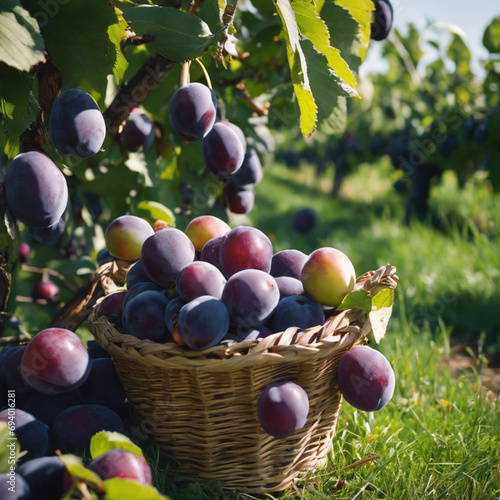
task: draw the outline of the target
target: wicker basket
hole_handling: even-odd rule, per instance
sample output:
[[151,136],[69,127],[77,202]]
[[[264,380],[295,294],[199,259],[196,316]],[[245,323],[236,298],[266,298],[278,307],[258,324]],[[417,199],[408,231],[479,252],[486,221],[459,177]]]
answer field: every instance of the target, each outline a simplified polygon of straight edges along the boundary
[[[284,490],[295,480],[324,464],[331,449],[341,402],[341,397],[337,384],[337,368],[340,357],[353,346],[364,343],[371,328],[367,310],[350,309],[329,317],[323,325],[306,330],[291,328],[258,341],[241,342],[228,347],[220,345],[203,351],[192,351],[172,343],[162,344],[122,334],[103,317],[97,318],[95,309],[88,320],[88,327],[98,341],[111,355],[131,403],[143,418],[143,430],[150,433],[172,465],[176,476],[200,483],[218,480],[223,488],[249,493],[261,493]],[[287,439],[276,439],[264,432],[256,415],[256,400],[268,383],[290,379],[303,387],[308,394],[310,407],[306,425]],[[394,266],[385,266],[375,272],[371,271],[358,278],[356,286],[374,292],[382,288],[395,289],[398,281]]]

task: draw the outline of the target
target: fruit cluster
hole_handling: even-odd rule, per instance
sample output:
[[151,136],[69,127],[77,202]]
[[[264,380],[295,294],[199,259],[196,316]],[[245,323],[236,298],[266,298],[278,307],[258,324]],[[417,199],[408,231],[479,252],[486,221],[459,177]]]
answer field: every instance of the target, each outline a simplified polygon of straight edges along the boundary
[[[126,289],[108,295],[100,302],[97,314],[108,318],[124,333],[138,338],[161,343],[173,342],[194,350],[203,350],[218,345],[258,340],[291,327],[306,329],[323,324],[326,318],[355,287],[355,270],[349,258],[339,250],[329,247],[319,248],[308,255],[294,248],[275,252],[269,238],[258,229],[246,226],[230,227],[218,217],[206,215],[193,219],[184,231],[169,227],[155,231],[145,221],[135,216],[125,215],[112,222],[106,233],[107,248],[115,258],[137,261],[129,269],[126,279]],[[347,401],[360,410],[374,411],[383,407],[391,399],[394,388],[394,375],[390,363],[377,351],[368,347],[352,349],[339,368],[339,386]],[[257,413],[265,431],[278,438],[286,437],[304,425],[307,418],[308,398],[304,390],[293,381],[266,386],[257,405]]]
[[155,232],[144,219],[126,214],[112,222],[106,232],[107,248],[114,257],[127,260],[137,260],[127,275],[127,290],[106,297],[100,305],[99,315],[117,315],[124,332],[139,338],[162,342],[174,341],[193,349],[206,349],[222,342],[227,343],[259,338],[294,327],[304,329],[323,324],[326,311],[339,305],[345,295],[353,290],[355,283],[355,271],[348,257],[337,249],[327,247],[318,249],[309,256],[298,250],[290,249],[274,253],[272,243],[266,235],[256,228],[245,226],[230,227],[219,218],[207,215],[194,218],[183,231],[169,226]]
[[[124,433],[129,414],[125,391],[119,379],[110,356],[95,340],[89,341],[87,348],[75,333],[61,328],[49,328],[40,332],[26,345],[4,347],[0,353],[0,375],[1,401],[0,422],[6,423],[16,437],[22,452],[16,466],[16,492],[30,492],[15,498],[54,500],[62,498],[74,484],[74,479],[59,456],[55,452],[77,453],[88,457],[91,438],[100,431]],[[151,470],[142,457],[124,449],[110,449],[90,462],[88,468],[103,480],[118,477],[131,479],[143,485],[150,485],[152,481]],[[0,498],[7,483],[6,477],[0,486]]]

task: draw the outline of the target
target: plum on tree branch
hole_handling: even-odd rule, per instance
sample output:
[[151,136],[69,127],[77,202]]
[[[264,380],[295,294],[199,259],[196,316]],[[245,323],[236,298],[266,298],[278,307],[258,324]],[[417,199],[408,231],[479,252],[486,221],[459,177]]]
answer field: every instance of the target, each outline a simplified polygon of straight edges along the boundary
[[145,100],[148,95],[160,84],[163,78],[177,63],[158,54],[155,54],[147,60],[133,77],[122,85],[118,93],[112,102],[103,114],[107,129],[107,133],[114,137],[117,135],[120,124],[126,119],[132,110]]

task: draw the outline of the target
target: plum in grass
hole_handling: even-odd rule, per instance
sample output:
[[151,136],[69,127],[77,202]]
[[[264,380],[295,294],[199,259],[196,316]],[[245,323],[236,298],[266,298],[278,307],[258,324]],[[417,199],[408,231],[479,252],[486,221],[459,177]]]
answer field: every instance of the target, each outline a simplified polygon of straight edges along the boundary
[[213,346],[219,343],[228,331],[230,322],[229,313],[226,307],[222,301],[211,296],[206,295],[198,297],[184,305],[179,311],[177,324],[178,332],[185,344],[192,349],[197,350],[205,349]]
[[20,459],[23,461],[29,460],[47,455],[49,444],[49,429],[48,425],[34,417],[33,415],[23,410],[17,408],[13,410],[9,408],[0,412],[0,422],[6,423],[10,426],[12,422],[12,428],[19,442],[21,450],[28,452]]
[[76,389],[69,392],[53,395],[49,395],[36,391],[32,392],[26,401],[24,406],[24,410],[31,414],[37,419],[51,427],[55,419],[59,413],[68,408],[82,403],[80,396]]
[[316,301],[326,306],[337,307],[342,301],[345,296],[353,290],[356,280],[355,271],[351,261],[344,253],[337,249],[330,247],[323,247],[313,251],[309,256],[303,267],[301,274],[301,278],[306,294]]
[[32,499],[29,485],[23,477],[18,474],[14,475],[3,473],[0,476],[0,498],[8,500],[30,500]]
[[374,2],[375,8],[371,25],[370,39],[377,41],[381,41],[387,38],[392,28],[393,22],[393,9],[389,0],[375,0]]
[[211,264],[203,261],[195,261],[183,267],[178,274],[176,280],[176,289],[178,294],[187,302],[203,295],[209,295],[214,297],[220,299],[226,282],[226,280],[221,271]]
[[155,134],[154,124],[145,113],[136,108],[131,112],[124,125],[120,134],[120,139],[129,152],[135,152],[148,149],[152,145]]
[[21,372],[27,383],[37,390],[46,394],[57,394],[70,391],[78,387],[85,382],[90,370],[90,358],[87,350],[77,335],[69,330],[61,328],[48,328],[38,333],[28,344],[21,363]]
[[339,361],[338,372],[338,387],[345,400],[354,407],[360,410],[370,412],[380,410],[391,400],[395,387],[395,376],[392,366],[382,353],[368,346],[357,346],[344,353]]
[[87,158],[94,155],[100,150],[105,138],[106,128],[104,118],[95,100],[87,93],[81,89],[73,88],[62,92],[55,100],[52,107],[49,123],[49,132],[55,147],[61,153],[70,155],[79,158]]
[[231,229],[229,225],[221,219],[217,217],[209,215],[203,215],[195,218],[190,221],[185,229],[185,233],[192,242],[197,251],[201,251],[204,245],[210,240],[217,237],[221,237],[228,233]]
[[123,421],[117,413],[109,408],[95,404],[82,404],[67,408],[60,413],[55,419],[52,426],[52,430],[58,445],[61,449],[69,453],[88,451],[91,439],[93,435],[102,430],[114,432],[124,433]]
[[309,410],[309,399],[305,390],[294,382],[286,381],[271,384],[266,387],[261,393],[257,401],[257,414],[260,422],[265,432],[276,438],[284,439],[290,436],[305,425]]
[[153,228],[146,220],[136,216],[130,215],[124,215],[113,220],[107,229],[105,234],[106,246],[112,256],[116,258],[131,261],[138,260],[141,255],[142,245],[147,238],[154,234]]
[[51,226],[60,220],[66,208],[68,200],[68,188],[64,175],[54,162],[45,154],[35,151],[18,154],[11,162],[8,167],[5,184],[5,189],[9,208],[19,220],[29,227],[42,228]]
[[305,207],[298,210],[293,214],[292,223],[294,229],[303,234],[306,234],[316,227],[318,218],[315,210],[309,207]]
[[112,449],[94,459],[89,463],[88,468],[94,472],[104,480],[114,478],[131,479],[143,485],[152,485],[152,475],[150,467],[145,460],[131,452],[126,450],[117,448],[118,449]]
[[73,484],[73,478],[61,459],[57,456],[47,456],[30,460],[21,465],[16,472],[28,483],[30,490],[30,500],[60,500],[69,491]]
[[239,271],[246,269],[257,269],[269,273],[273,254],[273,248],[270,239],[261,231],[255,228],[247,226],[237,226],[227,233],[220,245],[220,252],[219,256],[222,269],[227,278]]
[[126,303],[123,313],[122,321],[124,330],[126,334],[132,335],[140,339],[147,339],[157,341],[163,337],[168,333],[164,319],[165,315],[165,310],[169,302],[169,300],[161,291],[149,290],[138,294]]
[[178,229],[169,227],[158,231],[146,239],[142,247],[141,256],[141,260],[145,271],[152,281],[166,288],[170,288],[174,285],[177,274],[183,267],[193,261],[195,257],[195,247],[187,235]]
[[82,401],[89,404],[98,404],[109,408],[117,412],[126,400],[126,393],[111,358],[99,358],[92,361],[92,366],[88,377],[84,384],[77,389]]
[[204,138],[202,142],[202,155],[205,165],[210,172],[221,178],[227,178],[234,173],[241,167],[244,157],[244,152],[242,144],[235,131],[224,122],[216,122],[209,133]]
[[232,275],[228,280],[224,288],[222,299],[228,310],[233,324],[242,327],[257,327],[261,325],[269,318],[279,301],[279,289],[274,278],[263,271],[255,269],[246,269]]
[[27,346],[13,346],[8,349],[4,348],[2,350],[2,354],[5,350],[5,353],[0,360],[0,381],[4,386],[10,390],[14,390],[16,394],[16,404],[21,405],[35,391],[31,386],[27,384],[22,375],[20,369],[21,362]]
[[216,117],[216,97],[214,92],[206,86],[200,83],[194,82],[182,86],[175,91],[169,103],[168,113],[171,126],[178,135],[185,140],[191,142],[199,141],[205,137],[213,127]]

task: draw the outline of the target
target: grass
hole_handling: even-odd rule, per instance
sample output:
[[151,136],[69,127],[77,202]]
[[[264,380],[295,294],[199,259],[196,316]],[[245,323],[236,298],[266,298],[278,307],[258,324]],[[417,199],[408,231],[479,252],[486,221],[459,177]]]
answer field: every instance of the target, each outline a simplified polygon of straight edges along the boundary
[[[308,164],[293,171],[277,163],[266,171],[264,181],[258,186],[256,205],[250,217],[235,217],[233,224],[250,223],[267,233],[272,239],[276,250],[295,247],[307,253],[320,246],[333,246],[347,252],[359,274],[387,263],[397,266],[400,279],[393,314],[387,335],[378,347],[391,362],[396,374],[396,389],[392,402],[376,413],[362,413],[343,403],[340,414],[330,464],[282,493],[263,497],[280,499],[369,498],[495,499],[500,497],[500,423],[497,393],[485,387],[482,375],[488,359],[495,359],[500,349],[498,312],[500,304],[500,243],[498,237],[500,201],[479,178],[460,190],[451,175],[433,190],[432,206],[442,222],[439,230],[429,224],[403,224],[403,204],[391,187],[389,165],[382,162],[378,167],[364,165],[344,183],[341,199],[331,198],[329,172],[319,179]],[[201,486],[176,482],[168,476],[153,446],[148,453],[156,473],[158,486],[173,499],[231,499],[252,497],[222,491],[217,484]],[[293,231],[291,223],[292,212],[304,206],[313,207],[318,215],[318,225],[306,236]],[[453,365],[453,353],[456,342],[467,342],[478,348],[468,352],[472,368],[457,371]]]

